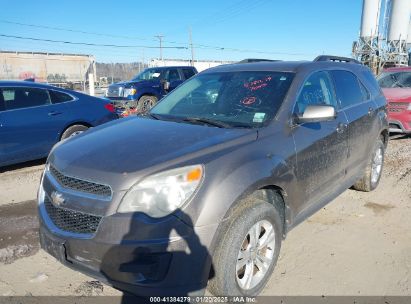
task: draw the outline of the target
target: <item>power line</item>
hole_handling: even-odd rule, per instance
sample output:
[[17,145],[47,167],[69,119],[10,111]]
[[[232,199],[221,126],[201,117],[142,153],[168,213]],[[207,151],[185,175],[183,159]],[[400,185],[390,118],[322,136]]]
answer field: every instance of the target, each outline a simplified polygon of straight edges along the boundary
[[[190,22],[190,26],[199,24],[201,25],[210,23],[210,20],[213,20],[222,15],[225,15],[233,9],[234,10],[238,9],[238,7],[240,7],[242,3],[250,1],[248,0],[241,0],[237,2],[222,8],[218,9],[217,13],[212,13],[202,17],[201,19],[197,19],[195,22],[191,23]],[[166,35],[170,35],[175,32],[184,30],[188,27],[184,26],[180,26],[173,29],[169,29],[169,30],[166,34]]]
[[[138,40],[151,41],[157,41],[157,39],[149,38],[137,37],[133,36],[119,35],[110,34],[93,32],[86,31],[66,28],[61,27],[57,27],[42,25],[31,24],[6,20],[0,20],[1,23],[4,23],[17,25],[29,27],[39,28],[53,30],[58,31],[62,31],[92,35],[115,38],[130,39]],[[174,44],[186,45],[187,43],[172,41],[167,41],[167,43]]]
[[116,38],[133,39],[138,40],[153,41],[157,41],[154,39],[145,38],[139,37],[127,36],[119,35],[107,34],[103,33],[91,32],[80,30],[70,29],[61,27],[57,27],[42,25],[31,24],[25,23],[17,22],[6,20],[0,20],[1,23],[4,23],[17,25],[29,27],[39,28],[53,30],[59,31],[63,31],[77,33],[92,35]]
[[[75,46],[68,44],[66,44],[38,41],[31,41],[0,36],[0,51],[29,52],[59,53],[72,53],[75,48],[77,52],[90,55],[94,55],[99,61],[101,60],[109,62],[114,60],[115,61],[129,62],[130,60],[135,61],[145,61],[144,54],[155,51],[150,49],[140,48],[116,48],[93,46]],[[181,55],[185,53],[185,49],[181,50],[172,50]]]
[[[245,53],[267,54],[276,55],[303,56],[307,55],[311,56],[318,54],[298,53],[291,53],[285,52],[269,51],[246,49],[233,48],[220,46],[201,44],[193,44],[193,48],[227,51]],[[69,29],[68,28],[56,27],[41,25],[30,24],[5,20],[0,20],[0,22],[24,26],[64,31],[72,32],[117,38],[137,39],[151,41],[159,41],[156,39],[152,39],[127,36],[115,35]],[[108,44],[101,44],[69,42],[46,39],[30,38],[29,37],[25,38],[19,36],[3,35],[5,37],[42,41],[49,42],[56,42],[69,44],[88,45],[112,47],[125,48],[144,48],[155,49],[160,47],[148,46],[120,46]],[[253,5],[247,5],[245,0],[237,2],[237,5],[234,4],[228,7],[237,6],[234,10],[228,13],[225,18],[237,15],[245,9],[252,9],[259,5],[258,1]],[[162,45],[161,48],[176,49],[188,49],[188,44],[180,42],[161,40],[169,44],[174,44],[187,45],[187,47],[167,47]],[[218,23],[223,16],[218,16],[214,19]],[[242,6],[242,4],[246,4],[246,6]]]
[[[123,45],[105,44],[101,44],[81,42],[76,42],[59,40],[43,39],[39,38],[18,36],[10,35],[0,34],[0,37],[12,38],[16,39],[37,41],[53,43],[59,43],[73,45],[82,45],[89,46],[106,47],[119,48],[123,49],[128,48],[158,49],[174,49],[187,50],[189,47],[184,47],[158,46],[131,45]],[[316,55],[318,54],[299,53],[295,53],[272,51],[267,51],[251,49],[228,48],[224,47],[203,45],[192,45],[198,48],[218,50],[245,53],[265,54],[278,55],[300,56],[309,55]]]
[[133,45],[124,45],[104,44],[100,44],[81,42],[77,42],[58,40],[45,39],[29,37],[18,36],[10,35],[0,34],[1,37],[13,38],[18,39],[28,40],[39,41],[57,43],[69,44],[74,45],[98,46],[103,47],[126,48],[139,48],[156,49],[160,48],[175,49],[188,49],[188,47],[176,47],[166,46],[168,47],[163,46],[157,47],[159,46],[155,46]]
[[263,0],[255,0],[251,2],[247,0],[244,0],[237,3],[239,4],[235,5],[234,9],[228,9],[224,10],[221,14],[214,16],[214,18],[209,19],[205,20],[205,18],[200,24],[202,25],[213,26],[219,23],[228,21],[230,19],[239,16],[245,12],[249,13],[252,10],[264,3],[267,3]]

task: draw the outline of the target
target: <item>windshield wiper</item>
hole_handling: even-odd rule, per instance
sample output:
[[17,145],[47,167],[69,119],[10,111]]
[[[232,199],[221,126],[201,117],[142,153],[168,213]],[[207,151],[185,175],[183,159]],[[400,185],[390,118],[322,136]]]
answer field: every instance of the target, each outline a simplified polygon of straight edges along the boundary
[[143,115],[144,116],[157,120],[161,120],[162,117],[160,115],[154,114],[148,112]]
[[204,118],[192,117],[187,117],[182,120],[183,121],[193,123],[205,124],[221,128],[231,128],[231,125],[218,121],[208,119]]
[[392,84],[398,87],[402,88],[405,86],[403,85],[398,81],[396,81]]

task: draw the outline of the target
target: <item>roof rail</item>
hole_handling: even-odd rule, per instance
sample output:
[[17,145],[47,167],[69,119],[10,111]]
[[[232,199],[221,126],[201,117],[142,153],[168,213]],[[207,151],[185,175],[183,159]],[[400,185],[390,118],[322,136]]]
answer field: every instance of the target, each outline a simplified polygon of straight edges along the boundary
[[245,63],[262,62],[272,62],[281,61],[279,60],[263,59],[252,58],[249,58],[242,60],[237,63]]
[[340,62],[344,62],[351,63],[362,64],[357,60],[352,58],[346,57],[335,56],[329,55],[319,55],[321,56],[317,56],[313,61],[317,62],[320,61],[327,61]]

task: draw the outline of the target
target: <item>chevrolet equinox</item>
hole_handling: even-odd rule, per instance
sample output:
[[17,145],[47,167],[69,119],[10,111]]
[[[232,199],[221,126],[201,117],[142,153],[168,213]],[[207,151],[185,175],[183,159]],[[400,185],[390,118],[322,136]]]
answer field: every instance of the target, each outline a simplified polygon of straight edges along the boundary
[[166,96],[145,115],[108,123],[57,144],[48,158],[38,194],[41,247],[65,265],[103,281],[121,290],[144,296],[155,295],[182,295],[203,294],[206,288],[214,295],[256,295],[264,288],[276,264],[282,241],[291,229],[349,188],[368,192],[376,188],[380,180],[388,137],[386,101],[370,70],[350,58],[320,56],[311,62],[260,62],[225,65],[209,69],[193,77]]

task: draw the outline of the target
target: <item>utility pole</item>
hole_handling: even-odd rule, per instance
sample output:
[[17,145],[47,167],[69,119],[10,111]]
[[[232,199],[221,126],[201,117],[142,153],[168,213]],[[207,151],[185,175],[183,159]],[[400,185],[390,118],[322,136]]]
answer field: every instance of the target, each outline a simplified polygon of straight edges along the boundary
[[145,61],[145,51],[143,47],[142,52],[142,56],[143,70],[146,68]]
[[190,26],[189,29],[189,40],[191,51],[191,66],[194,66],[194,51],[192,37],[192,31]]
[[114,72],[114,64],[115,63],[111,62],[111,84],[113,84]]
[[160,59],[163,63],[162,45],[162,40],[164,36],[162,35],[156,35],[155,37],[159,39],[160,49]]

